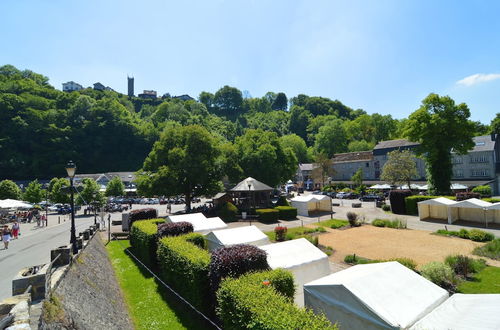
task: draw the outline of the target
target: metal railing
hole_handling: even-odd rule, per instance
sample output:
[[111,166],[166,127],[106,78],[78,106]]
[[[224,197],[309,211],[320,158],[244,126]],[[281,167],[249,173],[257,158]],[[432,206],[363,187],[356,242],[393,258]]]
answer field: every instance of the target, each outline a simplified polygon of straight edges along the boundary
[[45,283],[45,295],[47,298],[50,294],[52,288],[51,285],[52,277],[53,271],[52,273],[54,263],[55,263],[61,256],[60,252],[50,263],[47,270],[46,274]]

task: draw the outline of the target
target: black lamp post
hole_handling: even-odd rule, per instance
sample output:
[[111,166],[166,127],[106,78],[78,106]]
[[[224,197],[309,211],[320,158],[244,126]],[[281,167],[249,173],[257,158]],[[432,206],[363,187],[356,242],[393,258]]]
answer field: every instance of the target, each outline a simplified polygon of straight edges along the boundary
[[98,224],[97,223],[96,217],[97,215],[97,202],[96,200],[97,194],[95,191],[93,194],[93,201],[92,203],[94,211],[94,225]]
[[48,205],[49,189],[50,186],[47,182],[44,186],[46,190],[46,194],[45,209],[46,217],[45,219],[46,223],[47,228],[48,226]]
[[249,200],[249,225],[251,225],[251,200],[252,202],[251,197],[251,183],[248,183],[249,192],[249,196],[247,197],[249,197],[248,202]]
[[73,181],[76,171],[76,165],[70,160],[66,166],[66,169],[68,176],[70,180],[70,185],[71,207],[71,226],[70,243],[72,244],[72,248],[73,254],[77,254],[78,250],[76,242],[76,230],[75,225],[74,202],[74,185]]

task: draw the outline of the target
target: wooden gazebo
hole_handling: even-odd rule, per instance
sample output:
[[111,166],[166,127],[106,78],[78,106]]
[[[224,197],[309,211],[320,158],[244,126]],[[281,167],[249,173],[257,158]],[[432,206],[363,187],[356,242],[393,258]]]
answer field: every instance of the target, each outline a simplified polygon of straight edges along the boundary
[[239,207],[248,209],[253,208],[265,208],[271,205],[270,195],[273,190],[273,188],[251,177],[248,177],[239,183],[233,188],[230,190]]

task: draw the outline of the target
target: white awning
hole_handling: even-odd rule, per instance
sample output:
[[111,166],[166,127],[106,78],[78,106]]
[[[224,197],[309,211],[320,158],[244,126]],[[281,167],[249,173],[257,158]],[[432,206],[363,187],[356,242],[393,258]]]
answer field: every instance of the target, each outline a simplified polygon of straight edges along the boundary
[[31,208],[34,206],[31,204],[23,201],[11,199],[3,199],[5,200],[0,200],[0,208],[10,209],[11,208]]

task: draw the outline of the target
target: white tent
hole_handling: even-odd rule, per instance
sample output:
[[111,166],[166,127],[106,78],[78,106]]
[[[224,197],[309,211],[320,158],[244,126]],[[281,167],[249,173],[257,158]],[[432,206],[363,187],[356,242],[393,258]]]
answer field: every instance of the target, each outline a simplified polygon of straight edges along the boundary
[[490,222],[496,223],[500,223],[500,202],[492,204],[488,208],[487,206],[486,214],[488,223],[492,223]]
[[449,206],[449,210],[448,221],[450,224],[457,220],[464,220],[482,223],[486,223],[487,220],[486,215],[486,209],[494,204],[485,201],[474,198],[464,200],[456,203]]
[[218,217],[207,218],[201,213],[192,213],[188,214],[176,215],[167,216],[167,222],[188,222],[192,224],[194,228],[194,232],[200,233],[204,235],[211,231],[219,229],[223,229],[227,227],[223,220]]
[[33,205],[22,201],[11,199],[3,199],[5,200],[0,200],[0,208],[8,209],[21,208],[31,208],[34,206]]
[[208,244],[208,249],[211,251],[221,247],[234,245],[237,244],[248,244],[258,246],[263,245],[270,244],[269,238],[259,229],[255,226],[247,226],[229,229],[218,230],[210,232],[206,235],[206,239]]
[[308,282],[322,277],[331,273],[328,256],[304,238],[261,246],[259,247],[267,252],[267,259],[268,263],[272,269],[282,268],[291,271],[294,276],[294,281],[296,286],[295,303],[300,306],[304,306],[303,289],[303,285]]
[[456,183],[454,183],[450,185],[450,189],[453,190],[464,190],[468,189],[468,187],[462,184]]
[[500,294],[453,294],[450,298],[415,324],[411,329],[428,330],[445,330],[449,329],[462,330],[470,329],[493,330],[500,329]]
[[419,190],[423,190],[424,191],[429,189],[429,187],[426,183],[426,185],[420,186]]
[[331,211],[332,206],[330,197],[325,195],[318,195],[308,194],[310,195],[305,195],[294,197],[296,198],[291,199],[291,203],[292,207],[297,208],[297,214],[303,216],[309,216],[310,212],[319,211],[323,211],[327,212]]
[[456,204],[456,202],[444,197],[438,197],[438,198],[422,201],[417,203],[419,217],[421,221],[422,220],[430,218],[433,219],[437,219],[448,220],[448,206],[451,205]]
[[386,262],[373,264],[357,265],[347,269],[306,284],[304,286],[305,305],[317,313],[323,313],[333,323],[338,322],[341,329],[406,329],[431,311],[449,297],[447,291],[434,284],[418,274],[396,262]]

